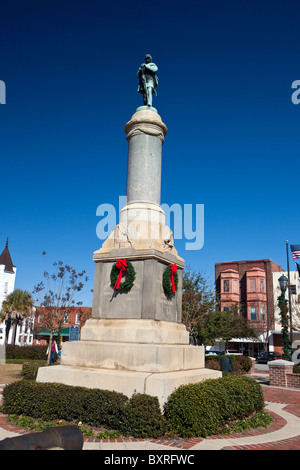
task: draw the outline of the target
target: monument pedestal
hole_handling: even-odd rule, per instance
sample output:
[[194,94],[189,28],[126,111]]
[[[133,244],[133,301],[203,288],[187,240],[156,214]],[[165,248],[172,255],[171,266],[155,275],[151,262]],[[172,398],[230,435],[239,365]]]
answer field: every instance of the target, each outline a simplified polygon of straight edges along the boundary
[[217,378],[221,376],[220,372],[203,368],[157,373],[142,372],[107,369],[101,369],[89,367],[82,367],[66,365],[58,365],[47,368],[44,367],[39,369],[37,382],[45,382],[62,383],[73,386],[83,386],[89,388],[96,388],[120,392],[130,397],[135,393],[148,394],[152,396],[157,396],[162,410],[169,396],[175,389],[184,384],[195,383],[209,379]]
[[[161,149],[167,129],[157,112],[152,108],[141,107],[126,125],[125,129],[129,146],[127,184],[127,205],[121,210],[119,223],[99,250],[94,253],[95,269],[92,317],[81,330],[81,340],[63,344],[61,365],[39,369],[37,377],[38,382],[57,382],[73,385],[113,390],[123,393],[129,397],[135,392],[158,396],[161,408],[172,391],[180,385],[220,377],[221,372],[205,369],[204,347],[189,346],[189,334],[182,322],[182,274],[184,262],[175,249],[171,229],[165,225],[165,215],[160,205]],[[130,291],[120,292],[111,285],[111,269],[118,259],[130,261],[135,271],[135,279]],[[176,292],[168,298],[163,289],[163,273],[170,264],[177,264],[178,283]]]
[[[161,409],[172,391],[180,385],[220,377],[220,372],[204,368],[204,347],[189,346],[189,333],[181,322],[182,288],[182,277],[183,261],[173,254],[144,249],[137,251],[130,247],[105,253],[95,252],[94,257],[95,263],[94,292],[92,316],[81,330],[81,341],[67,342],[63,344],[61,365],[38,369],[37,382],[57,382],[75,386],[81,386],[119,391],[130,397],[135,392],[158,396]],[[118,256],[131,261],[136,273],[136,279],[130,291],[126,293],[117,292],[112,288],[110,278],[111,269]],[[164,270],[169,264],[176,262],[178,267],[178,290],[171,298],[166,296],[163,287],[162,278]]]
[[161,409],[169,396],[179,385],[220,377],[220,372],[204,368],[204,347],[189,346],[189,335],[184,325],[180,323],[147,319],[100,319],[90,318],[83,328],[80,342],[63,343],[62,365],[39,369],[37,381],[42,382],[57,382],[69,385],[104,389],[121,392],[130,397],[135,393],[143,393],[158,397]]

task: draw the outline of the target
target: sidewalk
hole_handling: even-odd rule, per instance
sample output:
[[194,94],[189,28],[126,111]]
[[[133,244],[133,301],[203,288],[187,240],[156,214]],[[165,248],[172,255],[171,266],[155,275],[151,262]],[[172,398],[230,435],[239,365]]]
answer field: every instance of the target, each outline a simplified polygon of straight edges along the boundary
[[[83,449],[84,450],[123,451],[149,450],[154,451],[171,451],[173,452],[185,450],[193,451],[202,450],[300,450],[300,390],[272,387],[268,386],[268,374],[259,371],[251,375],[261,383],[263,390],[266,406],[266,410],[270,412],[274,418],[274,423],[267,429],[252,430],[233,435],[225,436],[217,436],[205,438],[175,439],[144,439],[122,438],[107,440],[103,439],[89,438],[85,439]],[[11,437],[19,435],[25,432],[20,429],[7,422],[4,416],[0,414],[0,441],[6,437]],[[4,385],[0,385],[0,395]]]

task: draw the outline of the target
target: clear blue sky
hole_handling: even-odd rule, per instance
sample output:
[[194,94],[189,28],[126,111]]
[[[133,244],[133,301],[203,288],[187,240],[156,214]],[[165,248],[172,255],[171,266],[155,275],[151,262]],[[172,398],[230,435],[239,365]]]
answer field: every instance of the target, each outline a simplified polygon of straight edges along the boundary
[[300,78],[299,1],[227,0],[186,1],[168,0],[150,2],[86,0],[11,0],[1,4],[1,56],[0,77],[7,85],[6,105],[0,105],[1,166],[0,251],[4,248],[7,236],[13,261],[17,268],[16,287],[30,290],[41,280],[45,266],[42,251],[46,251],[49,264],[59,259],[79,270],[85,269],[91,280],[83,300],[85,305],[91,305],[94,268],[92,253],[103,244],[96,236],[96,209],[102,202],[117,205],[119,195],[126,195],[127,146],[124,125],[143,101],[137,90],[136,72],[146,53],[150,53],[158,66],[159,88],[153,103],[169,130],[163,148],[162,203],[205,204],[205,246],[199,251],[185,251],[185,240],[174,240],[180,255],[196,270],[202,270],[213,282],[215,262],[268,258],[286,267],[285,240],[300,245],[299,194],[300,105],[291,103],[292,82]]

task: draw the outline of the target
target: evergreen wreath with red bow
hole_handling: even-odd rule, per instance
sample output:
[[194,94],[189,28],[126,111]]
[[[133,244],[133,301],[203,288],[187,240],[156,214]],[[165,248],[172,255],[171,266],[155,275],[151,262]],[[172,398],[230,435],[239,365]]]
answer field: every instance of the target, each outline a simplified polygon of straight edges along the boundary
[[177,291],[178,283],[178,279],[177,266],[174,262],[174,264],[170,264],[165,270],[163,274],[163,287],[166,295],[168,296],[172,296]]
[[[136,273],[133,266],[131,262],[125,259],[119,259],[113,266],[111,272],[110,279],[111,277],[111,284],[115,289],[123,292],[130,290],[134,282]],[[122,283],[121,280],[124,272],[125,276],[125,279]]]

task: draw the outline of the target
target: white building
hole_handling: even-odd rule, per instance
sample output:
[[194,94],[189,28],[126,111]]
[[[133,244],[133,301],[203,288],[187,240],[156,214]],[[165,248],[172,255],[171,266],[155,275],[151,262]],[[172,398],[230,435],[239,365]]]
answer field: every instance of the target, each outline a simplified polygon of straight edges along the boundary
[[[7,298],[8,295],[14,291],[16,272],[17,268],[13,264],[11,256],[9,251],[8,244],[8,239],[7,239],[5,247],[3,251],[0,256],[0,310],[1,310],[3,301]],[[15,345],[32,344],[33,340],[33,335],[29,325],[29,322],[26,320],[22,322],[22,325],[17,325],[16,340]],[[0,344],[5,344],[5,333],[6,327],[5,322],[0,322]],[[8,339],[8,344],[11,344],[12,338],[13,328],[10,328]]]
[[8,241],[7,239],[5,247],[0,257],[0,309],[2,306],[2,302],[6,299],[7,295],[13,292],[14,288],[16,272],[16,267],[13,265],[11,257],[8,246]]
[[[299,275],[298,271],[290,271],[291,299],[291,311],[293,330],[293,340],[300,340],[300,282]],[[288,276],[288,272],[281,271],[283,272],[272,272],[273,278],[274,312],[274,330],[270,332],[269,341],[270,351],[274,351],[277,342],[276,336],[280,337],[282,327],[281,323],[280,310],[278,304],[278,298],[281,294],[281,291],[279,283],[279,278],[283,275]],[[289,300],[288,288],[285,293],[285,298]]]
[[[13,265],[11,257],[8,246],[8,241],[7,239],[5,247],[0,257],[0,309],[2,308],[2,304],[9,294],[14,290],[16,271],[16,267]],[[5,321],[0,324],[0,344],[3,344],[5,341]]]

